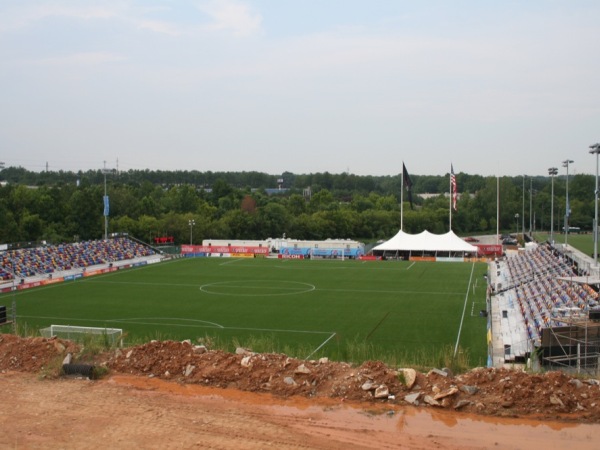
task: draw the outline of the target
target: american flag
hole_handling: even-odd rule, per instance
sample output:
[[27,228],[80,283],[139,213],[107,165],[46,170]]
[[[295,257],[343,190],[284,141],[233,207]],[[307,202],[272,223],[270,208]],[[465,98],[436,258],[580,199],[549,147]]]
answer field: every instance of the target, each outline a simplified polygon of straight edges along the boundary
[[456,177],[454,173],[453,166],[451,163],[450,183],[451,187],[452,205],[452,207],[456,212],[457,208],[457,188]]

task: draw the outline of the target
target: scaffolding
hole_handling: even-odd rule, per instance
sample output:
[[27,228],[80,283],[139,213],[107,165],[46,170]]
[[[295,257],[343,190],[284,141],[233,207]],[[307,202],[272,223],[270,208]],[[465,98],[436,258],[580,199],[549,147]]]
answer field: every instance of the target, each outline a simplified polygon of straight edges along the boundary
[[542,330],[541,343],[541,349],[542,365],[566,371],[595,376],[600,375],[600,320],[595,316],[583,311],[573,313],[569,311],[558,311],[558,314],[554,314],[550,319],[552,325]]

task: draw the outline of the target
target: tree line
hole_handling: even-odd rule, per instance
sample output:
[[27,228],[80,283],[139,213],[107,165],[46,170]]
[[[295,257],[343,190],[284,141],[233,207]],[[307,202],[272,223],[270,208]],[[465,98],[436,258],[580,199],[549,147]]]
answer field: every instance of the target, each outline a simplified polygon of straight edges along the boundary
[[[9,167],[0,171],[0,243],[39,241],[57,243],[101,238],[104,234],[103,198],[105,189],[110,200],[109,233],[125,232],[147,242],[161,236],[173,236],[176,243],[199,243],[204,239],[261,239],[285,236],[298,239],[344,238],[372,242],[393,236],[399,229],[402,208],[404,230],[410,234],[426,230],[435,233],[447,232],[449,225],[449,176],[411,175],[413,205],[409,203],[405,190],[403,208],[400,204],[402,176],[362,176],[346,173],[284,174],[274,175],[257,172],[219,172],[130,170],[125,172],[81,171],[77,172],[59,171],[34,172],[21,168]],[[504,232],[520,232],[524,222],[526,230],[549,230],[551,221],[551,177],[489,177],[459,173],[456,175],[459,195],[457,210],[452,212],[452,230],[460,235],[496,232],[497,196],[500,200],[499,228]],[[569,177],[570,225],[591,231],[594,212],[595,176],[578,174]],[[566,177],[557,175],[554,179],[554,229],[562,230],[566,207]],[[423,193],[434,194],[425,198],[418,195]]]

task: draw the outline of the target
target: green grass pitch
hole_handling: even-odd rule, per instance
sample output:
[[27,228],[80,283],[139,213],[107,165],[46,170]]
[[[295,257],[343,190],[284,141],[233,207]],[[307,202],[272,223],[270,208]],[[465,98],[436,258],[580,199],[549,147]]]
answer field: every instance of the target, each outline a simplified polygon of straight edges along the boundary
[[123,328],[129,341],[140,341],[154,338],[179,340],[211,337],[219,341],[243,344],[262,339],[272,344],[273,350],[298,353],[292,356],[314,358],[325,356],[335,359],[347,357],[348,348],[368,344],[378,354],[418,353],[435,351],[444,346],[454,348],[459,338],[459,348],[468,350],[471,365],[485,364],[486,355],[486,320],[478,315],[485,306],[485,264],[432,262],[297,260],[213,258],[196,258],[176,260],[2,295],[0,304],[10,304],[12,295],[16,299],[18,324],[36,330],[52,324]]

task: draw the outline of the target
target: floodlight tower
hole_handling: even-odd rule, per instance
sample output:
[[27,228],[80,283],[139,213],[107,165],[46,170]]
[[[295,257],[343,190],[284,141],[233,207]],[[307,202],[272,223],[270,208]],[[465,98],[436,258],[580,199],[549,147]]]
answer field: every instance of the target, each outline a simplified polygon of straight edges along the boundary
[[595,210],[593,227],[594,239],[594,262],[596,267],[598,267],[598,204],[599,186],[598,182],[599,172],[598,158],[600,151],[600,143],[597,143],[590,146],[590,154],[596,154],[596,166],[595,189]]
[[548,169],[548,172],[551,177],[551,221],[550,238],[550,242],[552,246],[554,243],[554,239],[553,235],[554,231],[554,176],[558,175],[558,170],[556,167],[552,167]]
[[569,226],[570,207],[569,200],[568,181],[569,183],[569,165],[575,162],[568,159],[563,162],[563,167],[566,167],[566,207],[564,221],[565,245],[567,245]]
[[108,236],[108,227],[109,205],[109,198],[107,194],[107,174],[113,173],[113,169],[106,168],[106,161],[104,161],[104,166],[101,171],[104,176],[104,195],[103,199],[104,205],[104,214],[103,212],[104,218],[105,228],[104,239],[107,240]]
[[190,219],[188,223],[190,228],[190,245],[192,245],[193,239],[193,228],[195,225],[195,221],[194,219]]

